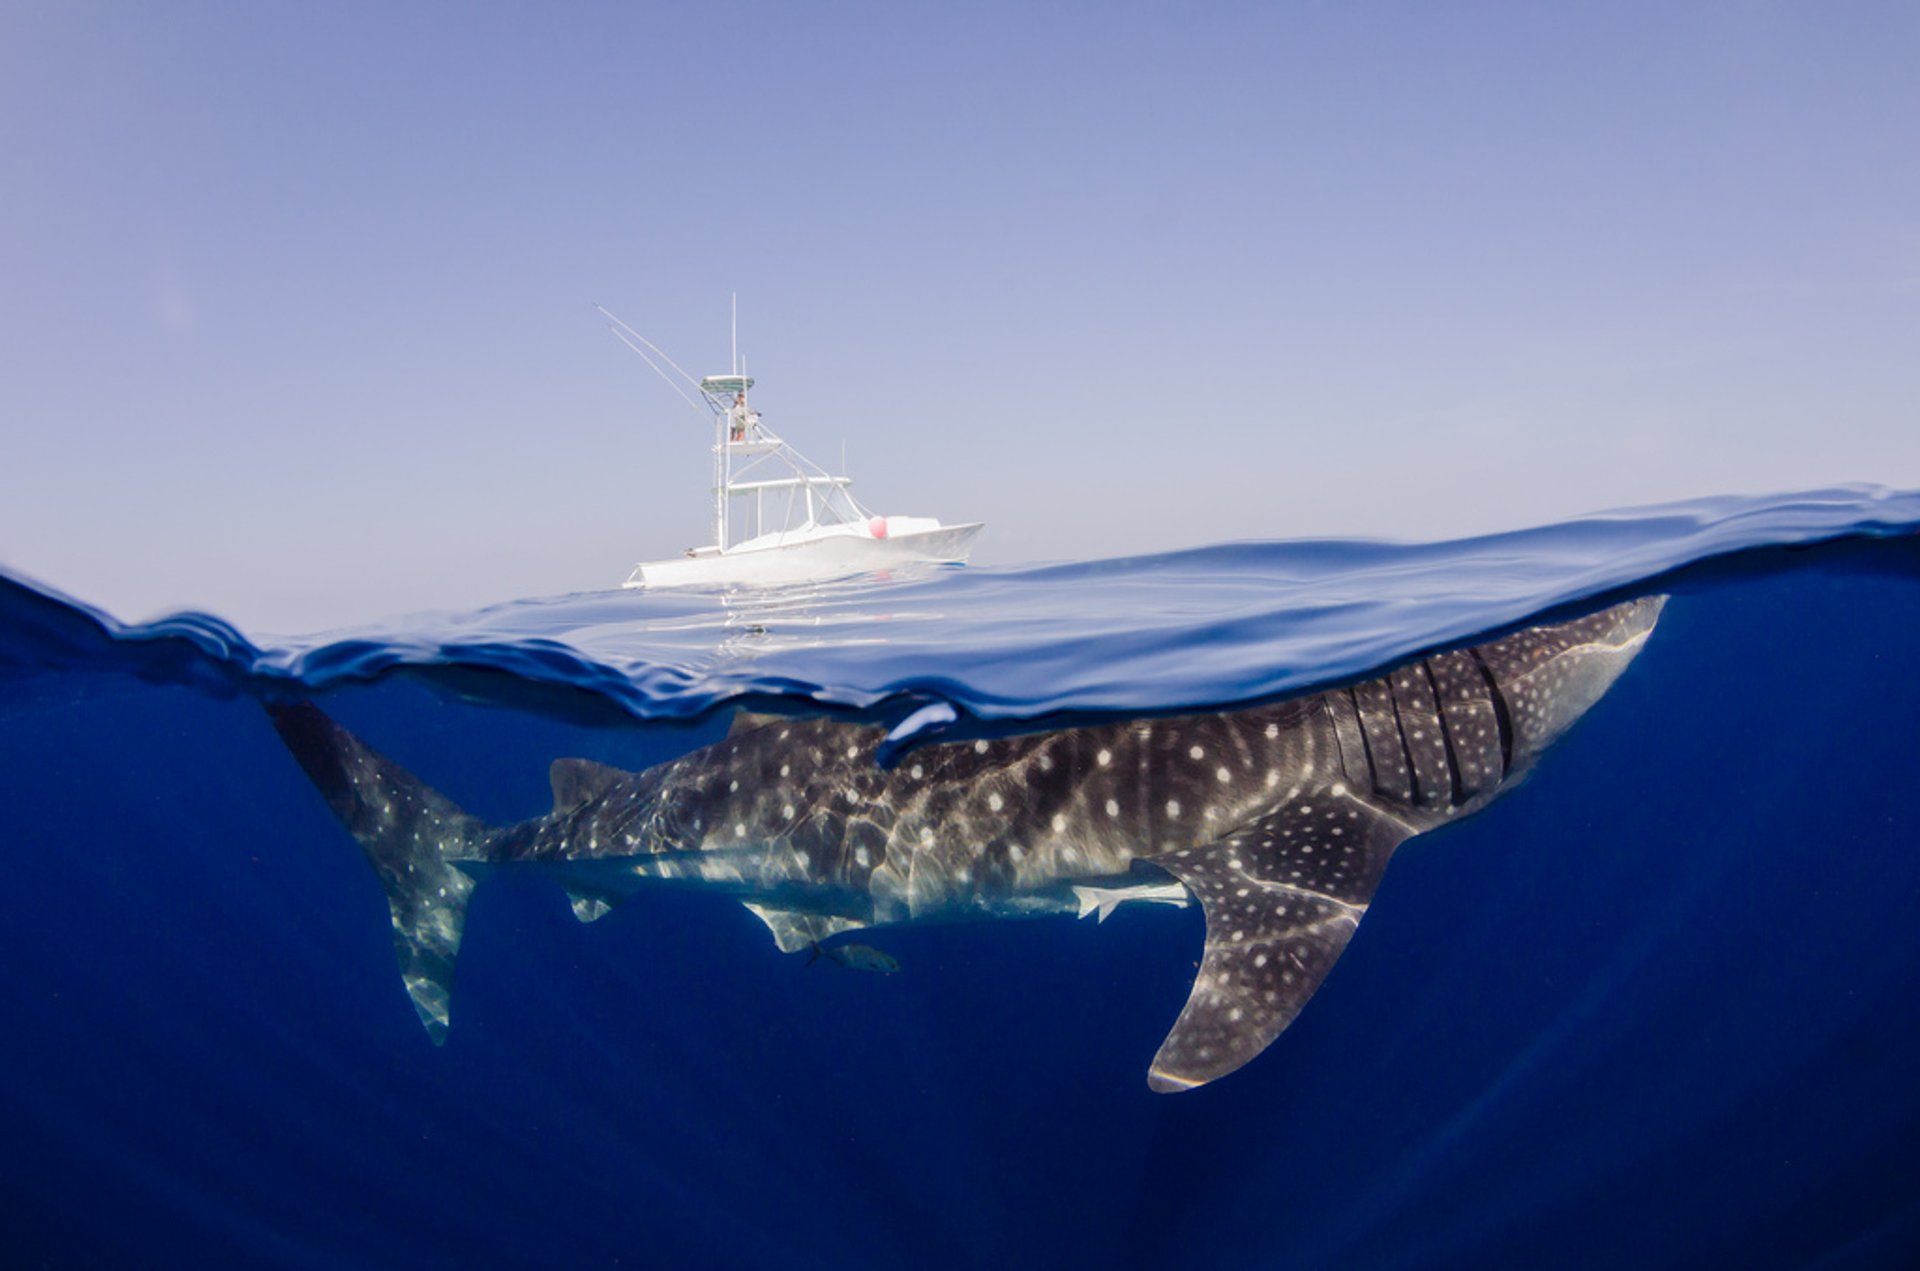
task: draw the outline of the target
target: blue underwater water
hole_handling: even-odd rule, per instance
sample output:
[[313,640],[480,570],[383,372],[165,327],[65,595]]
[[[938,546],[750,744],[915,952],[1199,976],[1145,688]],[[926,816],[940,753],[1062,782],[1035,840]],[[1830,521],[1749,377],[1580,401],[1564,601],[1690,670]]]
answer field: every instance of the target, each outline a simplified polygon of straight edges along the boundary
[[[40,586],[0,576],[0,1206],[6,1266],[203,1265],[368,1266],[1909,1266],[1920,1262],[1920,773],[1920,494],[1849,489],[1658,508],[1457,543],[1245,543],[1151,558],[926,574],[769,593],[578,594],[296,640],[252,640],[206,615],[128,627]],[[902,967],[880,976],[777,953],[761,923],[725,897],[644,892],[595,924],[577,924],[560,889],[532,874],[502,873],[473,899],[448,1044],[430,1045],[398,981],[386,906],[372,871],[275,735],[257,699],[314,695],[330,714],[475,814],[501,824],[544,813],[556,756],[645,768],[724,735],[733,709],[827,711],[898,726],[897,745],[1235,706],[1359,678],[1399,660],[1652,591],[1673,595],[1644,653],[1527,781],[1483,812],[1402,848],[1349,949],[1297,1022],[1249,1066],[1190,1094],[1150,1094],[1145,1067],[1187,995],[1203,934],[1195,910],[1126,905],[1103,924],[1060,918],[863,932]]]

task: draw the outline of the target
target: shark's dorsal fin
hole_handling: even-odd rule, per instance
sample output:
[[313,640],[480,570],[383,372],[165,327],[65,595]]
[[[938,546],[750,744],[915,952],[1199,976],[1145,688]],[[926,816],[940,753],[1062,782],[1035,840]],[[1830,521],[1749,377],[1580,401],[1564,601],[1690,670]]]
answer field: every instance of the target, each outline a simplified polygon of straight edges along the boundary
[[1350,794],[1325,792],[1287,805],[1218,841],[1149,858],[1183,882],[1198,899],[1207,923],[1204,956],[1186,1005],[1159,1051],[1149,1072],[1149,1087],[1161,1093],[1189,1089],[1225,1075],[1254,1058],[1291,1023],[1339,958],[1367,907],[1393,850],[1413,832],[1405,823]]
[[788,717],[775,714],[756,712],[744,709],[735,710],[729,729],[729,737],[780,722],[784,722]]
[[561,758],[553,761],[550,770],[550,779],[554,800],[554,814],[570,811],[603,794],[614,785],[634,774],[596,761],[579,758]]

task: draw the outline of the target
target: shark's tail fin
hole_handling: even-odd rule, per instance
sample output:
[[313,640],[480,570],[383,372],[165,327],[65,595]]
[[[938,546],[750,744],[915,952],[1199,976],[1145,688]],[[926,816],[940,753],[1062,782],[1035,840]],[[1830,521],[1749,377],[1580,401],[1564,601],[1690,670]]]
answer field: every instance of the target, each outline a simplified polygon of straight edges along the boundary
[[454,966],[462,935],[469,895],[477,883],[452,862],[479,854],[489,829],[399,766],[376,753],[312,705],[268,705],[274,727],[336,815],[360,845],[384,886],[392,917],[397,955],[405,986],[433,1043],[442,1044],[447,1033]]

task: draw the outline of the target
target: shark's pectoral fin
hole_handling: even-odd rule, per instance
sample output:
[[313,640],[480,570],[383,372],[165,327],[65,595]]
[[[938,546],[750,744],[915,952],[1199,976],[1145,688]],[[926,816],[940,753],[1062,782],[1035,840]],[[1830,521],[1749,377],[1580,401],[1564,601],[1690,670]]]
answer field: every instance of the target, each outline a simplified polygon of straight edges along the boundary
[[1229,1073],[1255,1057],[1291,1023],[1339,958],[1371,899],[1393,850],[1412,833],[1406,825],[1346,796],[1322,795],[1281,809],[1219,841],[1150,858],[1184,883],[1200,903],[1206,922],[1205,952],[1186,1006],[1156,1056],[1149,1074],[1149,1087],[1164,1093],[1194,1088]]
[[1192,896],[1186,887],[1178,883],[1139,882],[1121,886],[1082,884],[1072,885],[1071,889],[1076,899],[1078,917],[1083,919],[1094,914],[1097,922],[1102,923],[1123,903],[1158,903],[1186,907]]
[[588,923],[595,921],[611,911],[612,903],[603,897],[572,888],[567,888],[566,893],[572,910],[578,921]]
[[555,814],[565,813],[603,795],[616,784],[635,774],[592,760],[577,758],[561,758],[553,761],[550,767],[550,782],[553,794]]
[[752,902],[743,902],[747,908],[763,921],[771,931],[781,952],[792,953],[807,949],[839,933],[860,928],[867,924],[839,915],[806,912],[776,908]]

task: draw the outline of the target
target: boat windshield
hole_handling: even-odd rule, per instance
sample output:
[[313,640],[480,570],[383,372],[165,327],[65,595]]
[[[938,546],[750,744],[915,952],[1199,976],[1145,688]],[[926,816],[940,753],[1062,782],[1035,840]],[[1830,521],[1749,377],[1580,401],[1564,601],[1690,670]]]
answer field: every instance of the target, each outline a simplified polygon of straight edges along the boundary
[[815,489],[816,519],[820,524],[836,524],[840,523],[859,524],[868,520],[868,514],[854,502],[846,488],[837,484],[836,486]]
[[728,488],[725,548],[772,535],[784,537],[840,527],[865,527],[869,516],[852,498],[841,478],[817,477],[737,483]]

